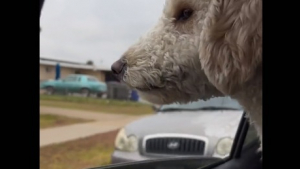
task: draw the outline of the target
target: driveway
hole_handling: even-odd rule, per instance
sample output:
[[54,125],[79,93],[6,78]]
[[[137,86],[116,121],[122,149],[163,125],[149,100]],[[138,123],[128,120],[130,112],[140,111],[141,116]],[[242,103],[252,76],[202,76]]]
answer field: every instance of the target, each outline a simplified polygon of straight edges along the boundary
[[40,106],[40,114],[49,114],[60,115],[69,117],[86,119],[90,120],[94,120],[96,121],[82,124],[77,124],[60,127],[57,127],[45,129],[40,129],[40,147],[56,143],[60,143],[63,142],[77,139],[101,133],[112,131],[122,127],[131,122],[149,115],[135,116],[116,114],[102,113],[86,111],[79,110],[75,110],[59,108]]

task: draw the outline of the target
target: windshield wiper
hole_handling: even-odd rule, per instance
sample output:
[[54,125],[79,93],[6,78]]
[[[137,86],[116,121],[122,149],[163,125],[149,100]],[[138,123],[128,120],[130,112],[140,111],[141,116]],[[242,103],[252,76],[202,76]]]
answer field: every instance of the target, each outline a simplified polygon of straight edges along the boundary
[[174,108],[170,108],[159,110],[161,112],[166,112],[181,111],[191,111],[206,110],[239,110],[241,109],[226,107],[216,107],[210,106],[212,107],[205,107],[194,109],[190,109]]
[[172,108],[166,108],[168,109],[164,109],[158,110],[161,112],[174,111],[182,111],[184,109]]
[[166,112],[179,111],[192,111],[195,109],[189,109],[175,108],[168,108],[159,110],[161,112]]
[[208,107],[205,107],[197,109],[198,110],[239,110],[241,109],[226,107],[217,107],[212,106]]
[[159,112],[166,112],[181,111],[191,111],[206,110],[242,110],[237,108],[224,107],[220,107],[208,106],[209,107],[205,107],[193,109],[189,109],[175,108],[168,108],[159,110]]

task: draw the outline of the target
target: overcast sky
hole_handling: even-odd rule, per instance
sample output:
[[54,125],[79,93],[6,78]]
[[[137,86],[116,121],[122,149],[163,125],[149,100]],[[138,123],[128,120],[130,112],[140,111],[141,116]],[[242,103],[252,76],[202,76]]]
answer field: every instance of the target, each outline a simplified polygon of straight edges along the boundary
[[40,34],[40,56],[43,57],[61,59],[80,62],[85,62],[91,59],[96,65],[110,68],[110,65],[121,56],[126,49],[139,38],[139,36],[146,32],[155,24],[159,17],[163,8],[164,0],[45,0],[41,15],[40,24],[42,30]]

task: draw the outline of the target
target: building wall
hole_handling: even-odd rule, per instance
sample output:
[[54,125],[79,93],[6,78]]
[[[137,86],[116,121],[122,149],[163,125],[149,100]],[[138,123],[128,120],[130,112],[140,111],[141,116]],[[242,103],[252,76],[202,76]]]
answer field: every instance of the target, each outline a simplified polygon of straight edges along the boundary
[[50,66],[42,65],[40,63],[40,81],[43,81],[49,79],[54,79],[55,77],[55,68],[54,66]]
[[106,82],[105,81],[105,76],[104,72],[100,71],[86,70],[80,70],[81,74],[85,74],[90,75],[95,77],[100,81]]
[[61,79],[66,77],[71,74],[75,74],[75,69],[73,68],[69,68],[61,67],[61,76],[60,74],[61,78],[60,76]]
[[[89,70],[83,69],[79,69],[71,68],[61,67],[61,78],[65,78],[67,76],[71,74],[76,74],[76,73],[80,74],[84,74],[89,75],[96,77],[99,81],[105,81],[105,76],[104,72],[100,71]],[[43,65],[40,64],[40,81],[42,81],[50,79],[54,79],[55,77],[55,66]]]

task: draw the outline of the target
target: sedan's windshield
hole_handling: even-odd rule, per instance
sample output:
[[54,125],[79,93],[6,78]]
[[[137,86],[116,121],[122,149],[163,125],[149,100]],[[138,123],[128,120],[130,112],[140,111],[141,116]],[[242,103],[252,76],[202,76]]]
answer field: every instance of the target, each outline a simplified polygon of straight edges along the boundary
[[240,104],[235,100],[234,100],[229,97],[217,97],[205,101],[201,100],[194,102],[193,102],[186,104],[180,104],[176,103],[174,104],[164,105],[158,110],[161,112],[178,111],[183,110],[187,111],[202,110],[241,110],[242,108]]

